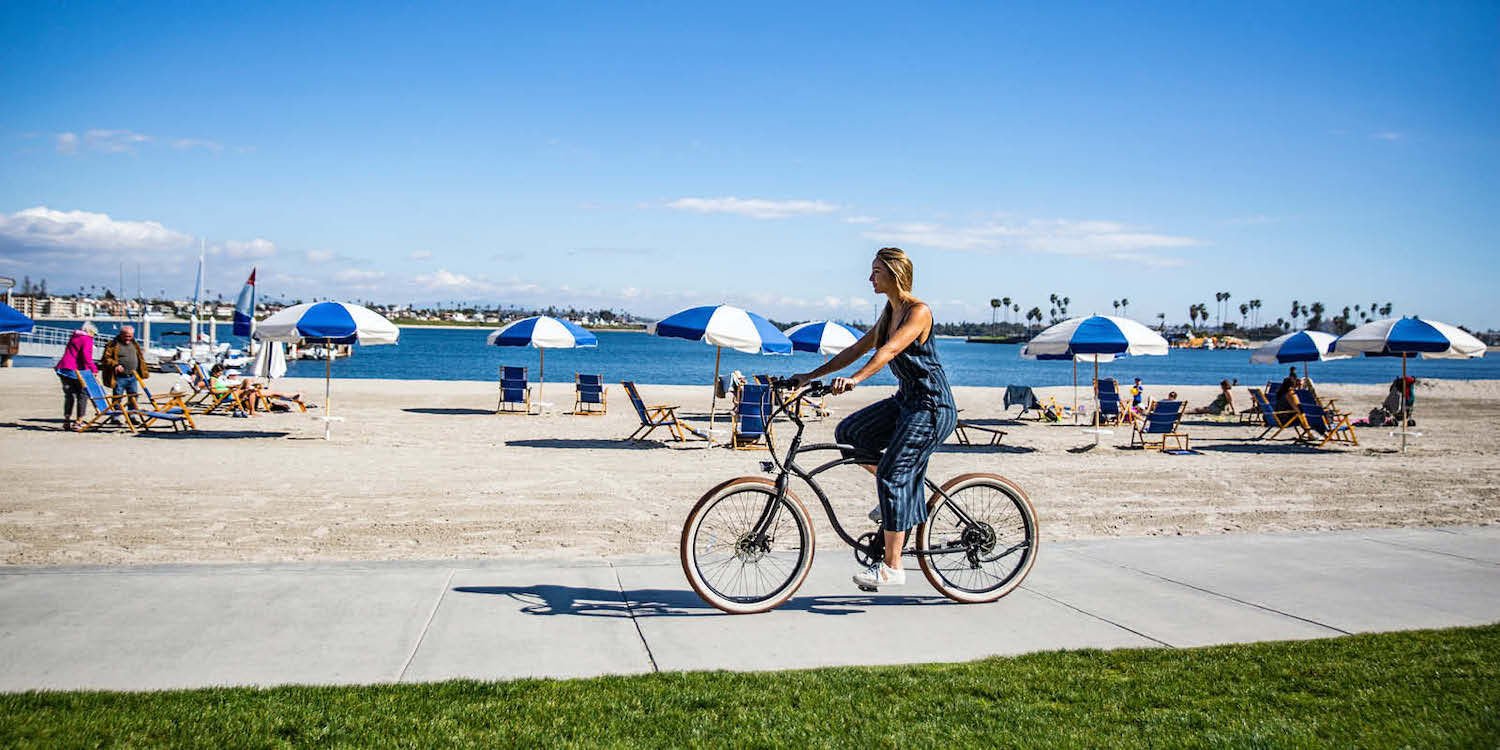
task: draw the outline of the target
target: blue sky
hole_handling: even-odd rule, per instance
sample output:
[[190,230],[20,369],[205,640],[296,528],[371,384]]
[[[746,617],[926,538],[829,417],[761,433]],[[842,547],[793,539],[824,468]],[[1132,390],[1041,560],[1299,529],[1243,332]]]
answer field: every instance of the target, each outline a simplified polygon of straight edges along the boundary
[[0,6],[0,236],[0,275],[46,277],[52,290],[117,283],[120,264],[149,291],[190,294],[199,240],[209,248],[210,286],[231,299],[252,264],[261,268],[262,296],[612,306],[659,316],[691,304],[731,301],[780,319],[871,319],[875,307],[865,278],[873,249],[895,243],[917,262],[917,290],[944,320],[989,320],[989,298],[1009,295],[1026,308],[1066,294],[1073,312],[1113,312],[1111,300],[1128,296],[1132,317],[1184,321],[1190,303],[1260,298],[1272,320],[1297,299],[1330,307],[1391,301],[1397,310],[1484,328],[1500,325],[1494,257],[1500,217],[1500,5],[1453,3],[1042,5],[864,3],[720,7],[716,4],[167,4],[11,3]]

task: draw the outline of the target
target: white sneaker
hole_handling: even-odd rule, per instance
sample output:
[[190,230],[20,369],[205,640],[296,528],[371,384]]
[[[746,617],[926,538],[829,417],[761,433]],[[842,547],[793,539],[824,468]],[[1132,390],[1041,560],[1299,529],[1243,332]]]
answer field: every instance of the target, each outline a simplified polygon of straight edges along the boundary
[[883,515],[881,508],[878,504],[866,516],[873,522],[877,524],[882,523]]
[[881,586],[899,586],[905,584],[906,578],[904,569],[894,569],[889,567],[882,562],[879,562],[856,574],[852,578],[853,582],[862,589],[875,589]]

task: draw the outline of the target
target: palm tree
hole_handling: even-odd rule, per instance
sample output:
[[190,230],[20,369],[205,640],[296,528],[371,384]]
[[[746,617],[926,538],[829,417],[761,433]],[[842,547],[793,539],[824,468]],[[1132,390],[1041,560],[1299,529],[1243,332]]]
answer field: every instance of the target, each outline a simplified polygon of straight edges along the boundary
[[1063,297],[1060,302],[1060,311],[1063,316],[1066,316],[1070,302],[1070,298],[1066,297]]
[[1113,300],[1112,305],[1117,316],[1119,313],[1120,303],[1118,300]]
[[1012,305],[1012,312],[1016,313],[1018,321],[1020,319],[1019,315],[1020,311],[1019,303]]
[[1129,302],[1128,298],[1122,298],[1120,302],[1123,314],[1128,317],[1128,308]]
[[1299,316],[1300,304],[1297,300],[1293,300],[1290,312],[1291,323],[1294,327],[1297,323],[1297,320]]
[[1388,317],[1391,313],[1393,306],[1391,302],[1386,302],[1380,309],[1380,314],[1385,317]]
[[1248,314],[1250,307],[1248,303],[1241,303],[1239,306],[1239,310],[1241,314],[1241,328],[1246,327]]
[[1166,314],[1164,312],[1156,314],[1159,321],[1159,331],[1164,331],[1165,327],[1165,320]]
[[1252,325],[1259,327],[1259,310],[1262,306],[1262,302],[1259,298],[1250,300],[1251,307],[1255,312]]
[[1220,328],[1222,328],[1222,310],[1225,293],[1221,292],[1216,292],[1214,296],[1216,301],[1216,316],[1219,321]]
[[1324,305],[1320,302],[1315,301],[1311,306],[1312,317],[1308,320],[1310,329],[1318,329],[1321,325],[1323,321],[1322,316],[1325,309]]
[[1039,306],[1035,306],[1026,313],[1026,319],[1029,321],[1035,320],[1037,325],[1039,325],[1042,319],[1042,312]]
[[997,298],[991,298],[990,303],[992,310],[992,324],[997,323],[997,312],[1000,305],[1000,300]]
[[1002,297],[1000,301],[1002,309],[1005,311],[1007,318],[1007,322],[1009,322],[1009,314],[1012,302],[1011,298],[1007,296],[1008,297]]

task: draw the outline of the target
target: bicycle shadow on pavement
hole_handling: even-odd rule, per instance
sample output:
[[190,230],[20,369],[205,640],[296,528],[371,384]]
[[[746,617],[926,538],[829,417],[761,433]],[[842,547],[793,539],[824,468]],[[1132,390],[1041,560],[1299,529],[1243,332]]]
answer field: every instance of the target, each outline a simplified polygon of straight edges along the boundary
[[[527,614],[548,616],[565,615],[600,617],[697,617],[727,615],[706,603],[689,589],[636,589],[620,590],[545,584],[531,586],[455,586],[453,591],[461,593],[507,596],[522,604],[520,611]],[[799,611],[824,615],[844,615],[859,614],[871,607],[919,605],[948,605],[954,602],[936,594],[930,596],[857,594],[845,596],[795,596],[779,607],[777,611]]]

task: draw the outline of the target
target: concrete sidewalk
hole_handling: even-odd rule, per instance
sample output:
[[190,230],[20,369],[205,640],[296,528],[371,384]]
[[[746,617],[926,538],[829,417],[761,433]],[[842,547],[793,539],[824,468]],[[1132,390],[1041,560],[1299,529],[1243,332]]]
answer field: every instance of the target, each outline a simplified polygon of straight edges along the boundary
[[[127,690],[232,685],[410,682],[463,678],[561,677],[692,669],[773,669],[873,663],[954,661],[1048,649],[1179,646],[1336,636],[1344,633],[1482,624],[1500,620],[1500,527],[1397,529],[1307,534],[1143,538],[1047,543],[1024,587],[996,604],[952,605],[916,574],[906,588],[871,596],[852,588],[853,557],[842,546],[822,546],[812,575],[796,597],[774,613],[727,617],[703,604],[688,587],[676,559],[568,565],[503,562],[365,563],[104,568],[0,568],[0,690],[103,688]],[[882,645],[894,637],[908,645],[897,657]]]

